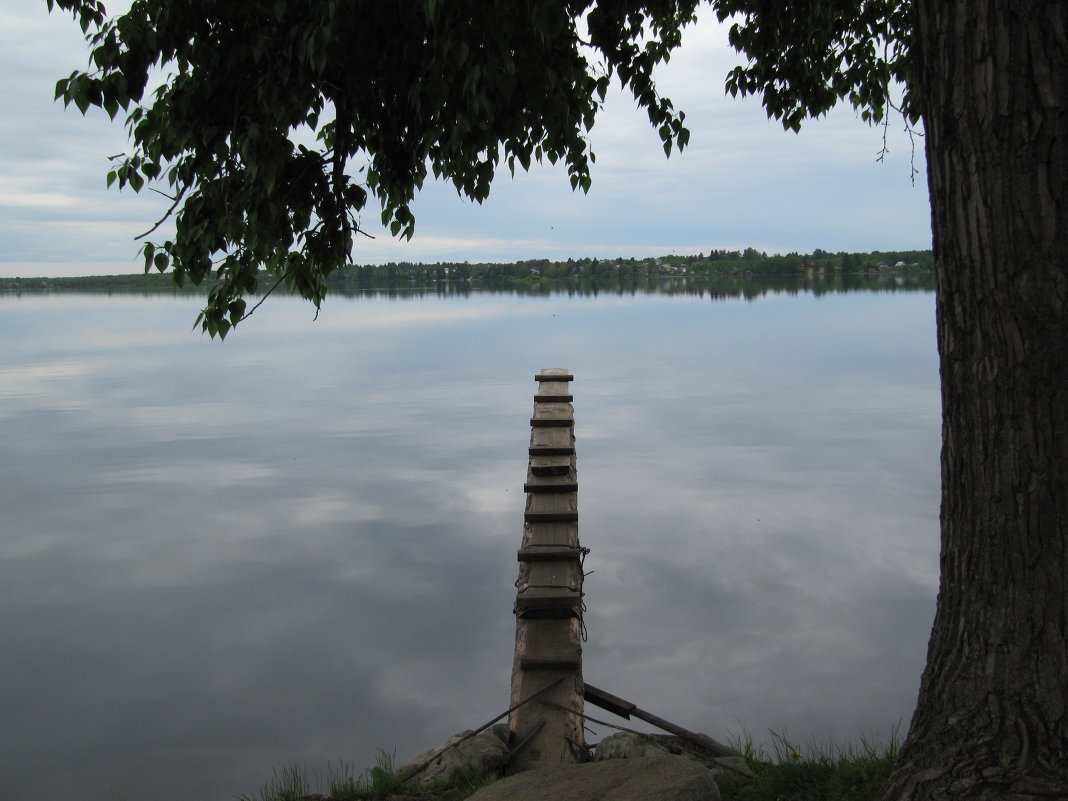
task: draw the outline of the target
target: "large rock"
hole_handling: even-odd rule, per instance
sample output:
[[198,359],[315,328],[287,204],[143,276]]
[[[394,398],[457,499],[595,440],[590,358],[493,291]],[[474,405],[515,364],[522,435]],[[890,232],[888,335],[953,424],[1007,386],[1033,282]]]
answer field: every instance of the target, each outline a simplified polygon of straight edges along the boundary
[[[494,727],[471,737],[470,730],[455,735],[440,745],[419,754],[407,763],[397,768],[397,774],[417,784],[428,784],[438,782],[450,783],[470,773],[483,774],[494,772],[507,763],[509,752],[500,728]],[[506,737],[507,728],[503,726],[503,733]]]
[[716,757],[706,753],[680,737],[669,735],[642,735],[626,732],[619,732],[605,738],[594,747],[593,761],[664,756],[679,756],[699,762],[711,770],[715,778],[724,775],[751,779],[755,776],[742,756],[725,757]]
[[710,771],[696,762],[677,756],[666,756],[615,760],[535,769],[508,777],[481,789],[471,796],[468,801],[719,801],[720,793]]

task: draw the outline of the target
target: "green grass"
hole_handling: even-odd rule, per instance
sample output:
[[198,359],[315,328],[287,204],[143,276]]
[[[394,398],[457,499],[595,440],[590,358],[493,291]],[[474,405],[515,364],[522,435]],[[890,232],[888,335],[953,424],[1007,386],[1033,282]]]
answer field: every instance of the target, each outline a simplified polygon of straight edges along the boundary
[[238,797],[239,801],[296,801],[301,797],[312,792],[307,769],[296,765],[274,770],[272,778],[262,786],[259,792],[254,795],[243,794]]
[[[719,778],[723,801],[872,801],[888,778],[897,750],[896,730],[888,745],[880,746],[862,737],[859,744],[845,747],[799,746],[784,735],[774,734],[770,753],[747,735],[732,740],[731,745],[743,756],[756,777],[751,780],[735,776]],[[382,801],[392,795],[408,793],[437,801],[462,801],[497,777],[471,774],[451,784],[416,788],[407,787],[395,772],[393,756],[380,752],[374,767],[359,771],[349,762],[329,763],[324,771],[314,773],[299,765],[276,770],[271,779],[255,795],[240,795],[237,801],[295,801],[308,794],[321,793],[339,801]]]
[[320,793],[338,801],[381,801],[393,795],[408,794],[432,797],[437,801],[461,801],[497,778],[473,773],[462,776],[450,785],[431,785],[427,787],[411,788],[396,774],[393,756],[380,751],[375,766],[358,772],[350,762],[327,763],[326,770],[314,773],[302,766],[296,765],[275,770],[271,778],[253,795],[243,794],[237,797],[239,801],[295,801],[309,794]]
[[856,745],[843,748],[813,746],[805,750],[782,735],[775,734],[770,754],[761,747],[755,746],[748,735],[739,741],[732,742],[732,746],[743,755],[756,776],[755,780],[726,779],[721,785],[723,801],[869,801],[875,798],[889,776],[897,751],[897,739],[895,731],[888,746],[879,746],[864,738]]

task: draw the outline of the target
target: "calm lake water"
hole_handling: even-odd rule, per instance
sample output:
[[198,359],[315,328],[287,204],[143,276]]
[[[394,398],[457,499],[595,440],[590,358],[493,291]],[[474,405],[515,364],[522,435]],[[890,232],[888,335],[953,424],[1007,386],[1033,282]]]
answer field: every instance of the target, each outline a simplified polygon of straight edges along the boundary
[[752,300],[656,294],[330,298],[316,322],[310,307],[288,298],[272,299],[223,344],[191,332],[199,298],[61,295],[0,297],[0,527],[0,684],[4,707],[0,775],[11,798],[76,798],[82,801],[219,801],[255,791],[276,766],[344,760],[370,766],[379,748],[404,759],[456,732],[480,725],[507,708],[514,632],[513,604],[534,374],[544,367],[568,367],[574,374],[581,541],[589,549],[584,670],[589,681],[671,721],[724,740],[745,730],[761,741],[783,732],[800,743],[884,739],[911,715],[933,613],[937,579],[940,418],[932,293],[767,294]]

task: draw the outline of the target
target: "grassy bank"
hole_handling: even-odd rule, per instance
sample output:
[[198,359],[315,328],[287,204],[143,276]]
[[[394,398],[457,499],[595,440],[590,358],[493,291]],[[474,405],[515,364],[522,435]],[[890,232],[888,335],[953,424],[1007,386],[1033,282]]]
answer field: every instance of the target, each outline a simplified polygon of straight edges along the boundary
[[463,801],[484,785],[496,780],[494,776],[472,774],[448,785],[434,785],[416,790],[409,786],[395,771],[393,757],[381,751],[375,766],[358,771],[352,763],[341,761],[335,764],[328,764],[324,771],[314,772],[302,766],[292,766],[276,770],[271,778],[256,793],[237,796],[238,801],[294,801],[319,794],[335,801],[382,801],[396,795],[415,796],[432,801]]
[[[896,754],[896,744],[877,746],[863,740],[858,744],[845,747],[800,747],[782,736],[775,736],[770,753],[747,738],[731,743],[744,757],[755,775],[755,779],[725,778],[720,784],[723,801],[868,801],[875,798],[888,776]],[[495,778],[471,775],[451,785],[415,790],[408,786],[396,775],[392,758],[382,753],[375,767],[357,771],[350,763],[341,762],[317,773],[299,766],[279,769],[257,793],[238,796],[239,801],[294,801],[317,794],[339,801],[383,801],[396,794],[433,801],[462,801]]]
[[888,777],[897,752],[896,735],[886,747],[862,739],[859,744],[843,747],[800,747],[783,736],[775,735],[771,753],[755,746],[751,738],[731,743],[746,759],[755,776],[752,781],[726,780],[720,784],[723,801],[868,801],[875,798]]

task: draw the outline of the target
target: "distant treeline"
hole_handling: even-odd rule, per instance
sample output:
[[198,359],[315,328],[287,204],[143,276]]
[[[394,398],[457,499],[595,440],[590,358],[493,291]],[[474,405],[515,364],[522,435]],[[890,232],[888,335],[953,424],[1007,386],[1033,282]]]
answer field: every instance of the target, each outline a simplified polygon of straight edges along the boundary
[[[754,278],[782,278],[783,288],[813,288],[818,283],[833,291],[837,288],[860,288],[860,284],[901,285],[901,280],[887,281],[889,276],[919,278],[933,272],[933,256],[930,250],[859,253],[831,253],[818,249],[811,254],[768,255],[749,247],[743,251],[716,250],[691,256],[671,255],[653,258],[571,259],[560,261],[541,259],[502,263],[438,262],[433,264],[402,262],[379,265],[349,265],[334,272],[327,281],[330,288],[341,293],[376,289],[439,288],[448,294],[473,288],[486,289],[536,290],[563,283],[588,291],[592,287],[635,287],[651,283],[669,285],[681,283],[661,279],[690,278],[715,279],[715,284],[731,284]],[[0,291],[81,291],[155,294],[161,292],[204,293],[212,284],[176,286],[170,274],[150,273],[121,275],[44,278],[0,278]]]

